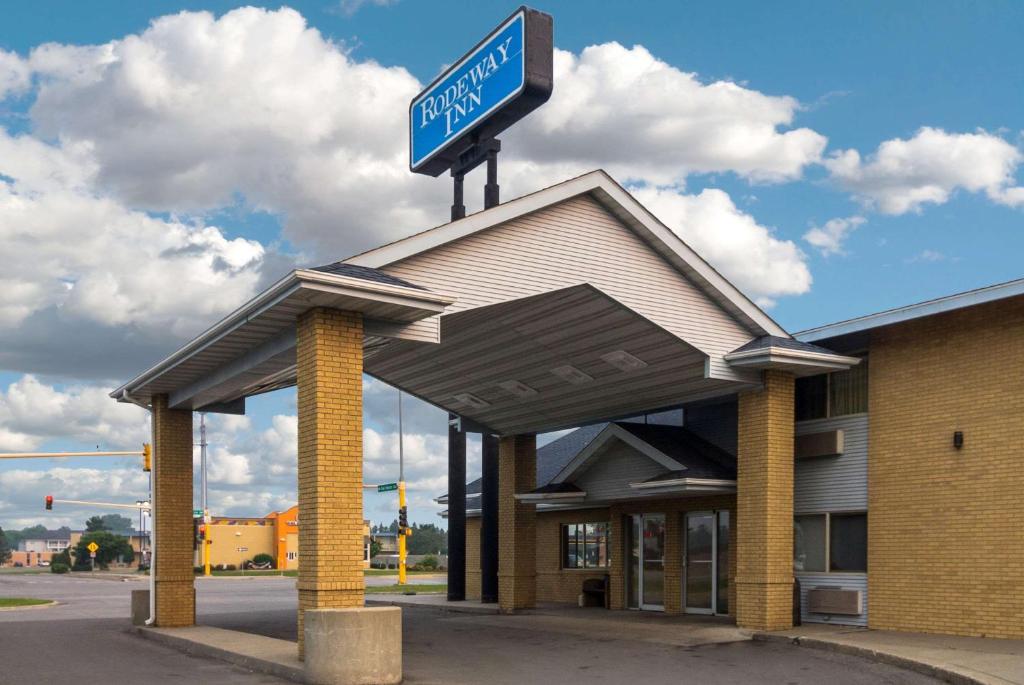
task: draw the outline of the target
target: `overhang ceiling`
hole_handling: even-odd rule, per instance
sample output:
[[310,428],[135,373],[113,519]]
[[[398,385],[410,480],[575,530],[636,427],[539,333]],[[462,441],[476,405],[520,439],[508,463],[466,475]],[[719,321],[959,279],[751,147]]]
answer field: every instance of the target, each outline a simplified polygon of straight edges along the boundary
[[[704,378],[705,355],[592,286],[582,285],[442,316],[439,346],[392,339],[365,357],[365,372],[500,434],[541,432],[636,414],[736,390],[736,384]],[[626,371],[601,357],[622,351],[644,363],[640,368]],[[574,384],[551,370],[569,365],[591,379]]]

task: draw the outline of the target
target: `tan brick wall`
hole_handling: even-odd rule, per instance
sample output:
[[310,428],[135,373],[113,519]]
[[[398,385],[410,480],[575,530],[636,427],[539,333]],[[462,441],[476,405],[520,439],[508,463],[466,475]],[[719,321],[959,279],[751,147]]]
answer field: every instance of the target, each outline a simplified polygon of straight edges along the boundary
[[156,624],[162,627],[177,627],[194,625],[195,620],[195,603],[193,561],[193,451],[192,411],[168,409],[168,395],[154,395],[152,401],[153,453],[153,486],[155,502],[156,552],[154,569]]
[[[537,601],[576,603],[585,579],[609,574],[611,586],[610,609],[625,609],[625,564],[628,558],[626,517],[631,514],[662,513],[666,515],[665,613],[681,613],[683,600],[683,559],[684,513],[690,511],[729,511],[731,523],[736,518],[735,497],[731,495],[657,500],[641,500],[617,504],[605,509],[537,513],[536,517],[537,553]],[[581,570],[561,568],[561,535],[560,528],[561,524],[608,521],[611,525],[611,551],[610,568],[605,571],[596,569]],[[731,616],[735,605],[735,546],[729,545],[729,603]]]
[[737,471],[738,475],[737,515],[734,527],[737,552],[737,623],[742,627],[760,630],[779,630],[792,626],[792,583],[794,445],[794,381],[791,374],[774,370],[763,372],[763,389],[741,392],[739,400]]
[[536,591],[536,547],[535,506],[515,499],[513,494],[528,492],[536,487],[536,439],[534,435],[518,435],[500,438],[499,450],[499,610],[505,612],[534,607]]
[[[869,395],[869,623],[871,628],[1024,638],[1024,438],[1024,297],[880,329],[870,342]],[[960,451],[953,448],[953,431],[963,431],[965,444]]]
[[362,392],[363,330],[361,314],[316,307],[301,316],[297,325],[299,559],[299,617],[298,632],[300,656],[303,648],[303,614],[306,609],[361,607],[364,601],[362,475]]
[[585,578],[602,578],[610,569],[562,569],[561,564],[561,525],[571,523],[602,522],[610,521],[608,509],[593,509],[578,511],[548,512],[537,514],[537,541],[536,564],[537,600],[544,602],[556,602],[577,603]]
[[473,600],[480,600],[481,596],[480,540],[481,518],[477,517],[466,518],[466,598]]

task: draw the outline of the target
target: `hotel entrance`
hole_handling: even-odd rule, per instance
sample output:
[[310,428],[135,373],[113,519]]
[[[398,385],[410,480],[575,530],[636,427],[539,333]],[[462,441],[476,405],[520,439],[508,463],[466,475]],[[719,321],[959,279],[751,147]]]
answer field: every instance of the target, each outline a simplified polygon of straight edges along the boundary
[[730,526],[729,511],[724,511],[691,512],[685,513],[684,570],[684,604],[686,613],[699,614],[728,614],[728,560],[730,536]]
[[629,539],[630,561],[627,571],[628,607],[634,609],[664,611],[665,556],[665,541],[666,519],[665,514],[638,514],[629,516]]

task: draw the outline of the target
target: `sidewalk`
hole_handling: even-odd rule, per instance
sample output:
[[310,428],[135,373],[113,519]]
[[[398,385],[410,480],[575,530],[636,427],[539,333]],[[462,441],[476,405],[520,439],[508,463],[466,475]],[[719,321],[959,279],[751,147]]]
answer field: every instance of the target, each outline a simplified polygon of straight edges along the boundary
[[970,685],[1024,685],[1024,640],[962,637],[941,635],[873,630],[830,625],[812,624],[786,631],[754,634],[753,639],[764,641],[782,641],[805,646],[857,655],[903,667],[957,684]]

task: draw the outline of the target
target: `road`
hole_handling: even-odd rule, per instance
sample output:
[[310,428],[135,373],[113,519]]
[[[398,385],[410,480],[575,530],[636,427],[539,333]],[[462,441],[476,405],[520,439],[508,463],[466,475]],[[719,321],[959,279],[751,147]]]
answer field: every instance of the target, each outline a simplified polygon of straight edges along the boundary
[[[852,657],[780,644],[741,642],[711,646],[684,647],[630,638],[626,635],[572,633],[555,629],[553,621],[522,617],[441,615],[430,609],[404,609],[405,669],[408,683],[501,684],[581,682],[594,683],[698,683],[702,685],[753,683],[863,685],[879,683],[922,685],[939,682],[924,676]],[[61,604],[52,608],[0,612],[0,683],[61,683],[73,674],[90,673],[99,678],[153,683],[278,683],[282,681],[209,660],[190,657],[127,633],[130,590],[147,586],[143,581],[124,582],[47,574],[18,576],[5,574],[0,575],[0,596],[33,596],[57,599]],[[293,578],[262,578],[254,579],[201,579],[197,581],[199,623],[294,639],[296,599]]]

